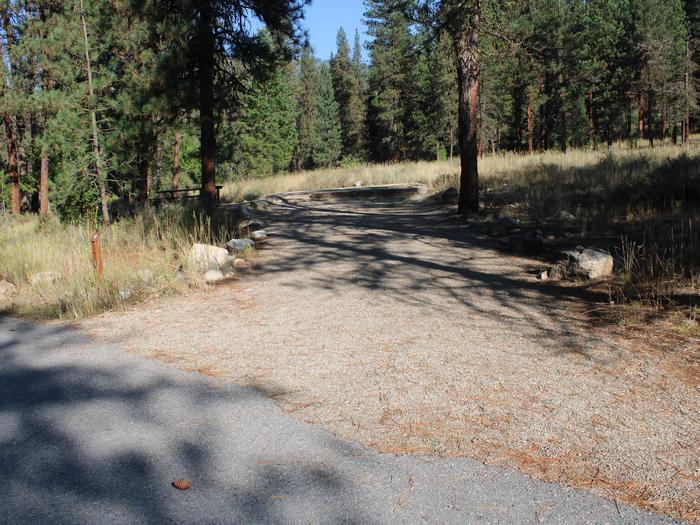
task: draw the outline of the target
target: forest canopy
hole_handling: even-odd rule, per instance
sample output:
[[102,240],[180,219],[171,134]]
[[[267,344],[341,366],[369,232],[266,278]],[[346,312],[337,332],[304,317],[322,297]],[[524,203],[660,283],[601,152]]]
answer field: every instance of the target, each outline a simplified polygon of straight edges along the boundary
[[[386,0],[366,0],[367,63],[359,37],[338,29],[337,48],[331,57],[317,57],[299,28],[307,1],[181,1],[165,3],[152,0],[7,0],[1,3],[3,79],[0,107],[3,125],[0,176],[0,209],[48,211],[67,219],[91,216],[109,220],[108,206],[115,201],[143,202],[157,190],[198,186],[212,199],[217,182],[362,162],[442,159],[459,155],[458,100],[455,43],[448,26],[430,23],[422,15],[439,3]],[[621,140],[630,143],[687,142],[697,114],[700,47],[700,7],[693,0],[485,0],[481,2],[481,64],[477,113],[479,150],[528,152],[585,147],[603,148]]]

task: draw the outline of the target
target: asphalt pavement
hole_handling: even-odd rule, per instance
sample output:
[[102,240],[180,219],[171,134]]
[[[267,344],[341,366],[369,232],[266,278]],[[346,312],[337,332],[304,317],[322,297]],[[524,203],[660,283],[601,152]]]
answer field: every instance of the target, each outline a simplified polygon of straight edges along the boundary
[[[0,316],[0,524],[147,524],[282,523],[305,524],[444,523],[671,524],[671,519],[603,499],[586,492],[544,482],[464,458],[428,458],[379,454],[342,440],[314,426],[295,421],[262,392],[168,367],[127,353],[119,348],[95,344],[77,331],[62,325],[39,325]],[[187,479],[191,489],[182,492],[170,486],[174,479]]]

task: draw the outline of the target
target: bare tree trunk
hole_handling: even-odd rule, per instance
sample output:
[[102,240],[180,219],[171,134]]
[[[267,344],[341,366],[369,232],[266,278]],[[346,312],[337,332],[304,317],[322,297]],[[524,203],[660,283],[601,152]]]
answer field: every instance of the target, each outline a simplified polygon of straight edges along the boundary
[[454,147],[455,143],[454,136],[454,132],[451,128],[450,133],[450,151],[449,156],[450,154],[450,160],[453,160],[454,154]]
[[531,95],[528,99],[527,112],[527,117],[528,139],[528,153],[534,153],[534,119],[533,100]]
[[214,17],[213,7],[210,1],[203,2],[200,9],[199,46],[200,131],[201,180],[201,197],[205,211],[211,215],[215,209],[217,193],[216,188],[216,168],[215,164],[216,150],[215,122],[214,117],[214,100],[213,87],[215,63],[215,38],[213,33]]
[[480,65],[479,43],[480,39],[480,22],[481,0],[473,0],[460,9],[465,10],[451,23],[457,58],[457,68],[459,99],[458,113],[460,154],[461,160],[460,193],[458,207],[459,213],[465,213],[469,211],[479,212],[479,204],[478,153],[477,124]]
[[595,130],[593,114],[593,96],[592,92],[588,94],[587,112],[588,134],[588,139],[590,147],[595,147]]
[[686,65],[684,79],[685,102],[684,107],[684,118],[683,127],[682,142],[684,145],[689,144],[690,124],[690,65],[691,61],[689,41],[686,41]]
[[13,121],[9,115],[5,115],[5,120],[6,136],[8,156],[8,176],[10,180],[11,188],[11,203],[12,213],[16,215],[20,215],[21,209],[20,180],[19,169],[17,158],[17,147],[14,136]]
[[177,191],[179,187],[181,168],[181,147],[182,133],[178,131],[175,135],[174,151],[173,158],[173,168],[172,189]]
[[49,160],[48,151],[45,146],[41,153],[40,175],[39,194],[40,215],[46,217],[49,213],[48,187],[49,177]]
[[92,131],[92,135],[93,153],[95,157],[95,164],[96,178],[98,183],[101,202],[101,208],[103,221],[106,226],[110,226],[110,219],[107,200],[106,185],[105,174],[103,172],[96,112],[94,105],[94,93],[88,35],[83,0],[80,0],[80,14],[84,40],[85,56],[90,102],[90,108]]
[[654,149],[654,141],[653,118],[653,109],[652,94],[651,92],[647,94],[647,106],[646,111],[648,122],[647,129],[647,133],[650,147]]

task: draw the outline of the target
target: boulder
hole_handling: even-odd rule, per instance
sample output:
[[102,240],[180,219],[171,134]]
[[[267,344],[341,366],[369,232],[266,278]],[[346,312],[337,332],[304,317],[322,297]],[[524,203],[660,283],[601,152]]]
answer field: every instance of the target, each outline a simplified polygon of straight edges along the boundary
[[239,269],[245,268],[249,267],[249,263],[245,260],[240,258],[235,258],[233,265],[234,268]]
[[29,281],[31,285],[36,286],[52,284],[61,278],[61,274],[56,272],[48,271],[36,273],[30,277]]
[[451,187],[444,191],[441,197],[441,200],[443,204],[453,205],[459,203],[459,192],[455,187]]
[[212,269],[212,268],[217,269],[224,263],[229,256],[228,250],[216,246],[200,244],[194,244],[191,249],[189,255],[189,261],[191,265],[196,267],[203,272]]
[[568,262],[572,265],[572,269],[576,274],[585,276],[590,279],[602,278],[612,276],[614,269],[614,258],[606,251],[594,248],[584,248],[579,246],[571,250],[566,250],[561,253],[568,257]]
[[266,240],[268,236],[265,230],[259,230],[251,232],[251,236],[252,240],[256,242],[261,242]]
[[220,267],[220,271],[225,274],[229,273],[233,270],[236,258],[233,256],[229,255],[226,260]]
[[362,187],[364,186],[364,182],[362,181],[355,181],[354,183],[354,187]]
[[4,298],[10,297],[16,293],[16,286],[11,283],[5,280],[0,280],[0,301]]
[[213,284],[218,283],[223,281],[225,277],[223,272],[219,270],[210,270],[204,274],[204,281],[208,284]]
[[564,221],[572,221],[577,220],[575,216],[569,212],[565,210],[563,210],[557,214],[557,218]]
[[254,248],[255,244],[253,240],[247,239],[232,239],[227,243],[228,249],[234,253],[240,253],[250,249]]

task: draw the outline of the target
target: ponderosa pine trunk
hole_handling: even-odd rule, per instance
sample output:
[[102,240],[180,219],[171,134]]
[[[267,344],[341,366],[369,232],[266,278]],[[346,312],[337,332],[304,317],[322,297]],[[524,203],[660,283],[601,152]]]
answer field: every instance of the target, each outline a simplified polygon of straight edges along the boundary
[[45,147],[41,152],[40,171],[39,196],[39,201],[40,215],[44,217],[48,216],[49,212],[48,187],[49,177],[49,160],[48,151]]
[[530,154],[534,153],[534,118],[533,101],[531,95],[528,99],[527,112],[527,119],[528,141],[528,153]]
[[13,120],[9,115],[5,115],[5,122],[8,159],[7,164],[8,175],[11,187],[11,206],[13,214],[18,215],[21,213],[20,179],[18,162],[17,157],[17,147],[14,136],[13,124]]
[[173,168],[172,189],[177,191],[179,187],[181,168],[181,147],[182,133],[178,131],[175,135],[174,151],[173,156]]
[[215,165],[216,149],[216,144],[214,110],[214,94],[213,89],[215,62],[214,10],[210,1],[202,2],[200,10],[199,47],[200,131],[201,180],[201,196],[204,209],[210,215],[214,212],[216,205],[216,169]]
[[460,154],[461,160],[460,191],[458,211],[462,213],[479,211],[478,147],[477,127],[480,62],[479,44],[480,40],[480,18],[481,4],[480,0],[473,0],[466,6],[460,8],[451,24],[457,57],[457,74],[459,97],[458,113]]

